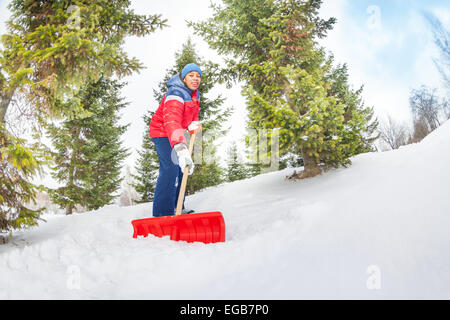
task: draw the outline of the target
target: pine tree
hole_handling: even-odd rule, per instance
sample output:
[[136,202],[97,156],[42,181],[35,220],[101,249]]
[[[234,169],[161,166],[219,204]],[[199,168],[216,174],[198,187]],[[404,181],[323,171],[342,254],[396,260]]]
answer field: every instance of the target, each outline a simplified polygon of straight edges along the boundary
[[223,169],[219,166],[219,160],[217,156],[217,148],[213,145],[214,141],[212,139],[202,138],[203,161],[201,164],[195,163],[196,168],[193,174],[189,177],[186,189],[186,194],[188,195],[193,194],[197,191],[201,190],[208,187],[215,186],[220,184],[224,181],[223,178],[224,173]]
[[226,181],[231,182],[247,178],[247,169],[243,161],[242,157],[239,157],[238,149],[236,142],[233,141],[231,145],[228,149],[228,159],[227,166]]
[[40,212],[26,209],[24,204],[34,200],[38,187],[31,182],[37,173],[41,171],[41,166],[50,160],[42,146],[35,144],[30,148],[25,140],[12,136],[7,130],[6,116],[15,96],[22,95],[33,108],[33,115],[45,124],[48,119],[82,118],[90,115],[80,102],[79,93],[87,84],[96,82],[102,75],[126,76],[142,68],[142,64],[135,58],[130,58],[122,47],[125,37],[130,35],[144,36],[166,25],[159,15],[148,16],[135,14],[129,1],[106,1],[102,0],[82,1],[58,1],[54,0],[42,1],[12,0],[8,6],[12,14],[7,24],[8,33],[2,36],[0,52],[0,159],[1,177],[0,216],[3,221],[0,225],[0,231],[13,229],[35,224]]
[[50,160],[48,156],[39,151],[33,150],[33,146],[26,146],[26,142],[9,134],[2,123],[0,123],[0,237],[2,232],[7,232],[13,229],[20,229],[24,227],[37,225],[37,221],[39,221],[43,208],[31,209],[25,204],[35,202],[36,193],[43,188],[29,182],[30,177],[42,172],[42,165],[47,164]]
[[138,159],[135,168],[137,173],[133,177],[135,181],[133,186],[140,196],[138,203],[153,202],[154,193],[156,186],[157,176],[158,178],[159,161],[154,144],[149,135],[149,127],[154,111],[150,111],[143,117],[146,127],[145,132],[143,136],[142,149],[138,151]]
[[[335,19],[324,20],[317,17],[322,0],[295,1],[251,0],[223,0],[224,6],[213,5],[214,12],[213,17],[204,22],[189,24],[215,49],[224,54],[232,55],[235,60],[229,60],[229,76],[245,81],[243,93],[247,100],[247,107],[249,114],[248,127],[258,129],[279,129],[280,144],[279,148],[281,157],[292,151],[302,157],[305,169],[300,175],[293,174],[292,178],[307,178],[322,173],[319,164],[323,163],[326,167],[350,164],[349,156],[369,150],[376,121],[372,121],[373,109],[364,107],[360,95],[362,89],[355,91],[349,88],[346,65],[333,67],[333,56],[327,57],[323,49],[318,46],[317,40],[326,36],[327,31],[332,29]],[[266,157],[272,156],[270,148]]]
[[118,111],[126,106],[119,94],[121,89],[124,85],[112,80],[102,78],[96,83],[83,90],[82,97],[83,108],[90,111],[92,116],[81,119],[67,120],[60,124],[49,124],[48,130],[56,152],[52,176],[64,185],[52,192],[53,201],[65,208],[67,214],[71,214],[77,204],[78,205],[89,210],[97,209],[109,203],[118,195],[114,194],[118,189],[122,180],[120,173],[123,161],[128,155],[127,150],[121,147],[120,137],[126,130],[128,126],[118,125],[119,117]]

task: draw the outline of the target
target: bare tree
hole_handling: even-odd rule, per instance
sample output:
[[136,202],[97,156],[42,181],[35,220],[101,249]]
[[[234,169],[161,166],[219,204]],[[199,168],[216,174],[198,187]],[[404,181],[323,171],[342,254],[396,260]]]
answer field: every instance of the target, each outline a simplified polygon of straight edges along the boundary
[[444,100],[442,105],[445,117],[445,120],[449,120],[450,118],[450,101],[447,99]]
[[432,13],[427,12],[423,14],[428,21],[430,23],[434,38],[434,42],[440,52],[440,59],[434,59],[434,62],[437,68],[441,75],[445,85],[450,89],[450,31],[446,29],[440,20]]
[[[434,42],[440,53],[440,57],[433,59],[436,67],[441,74],[444,85],[449,91],[450,94],[450,30],[446,29],[440,19],[433,14],[429,12],[425,12],[424,15],[430,24],[431,28],[434,38]],[[449,100],[445,99],[442,104],[442,107],[445,119],[446,120],[450,119],[450,104]]]
[[413,132],[410,138],[408,143],[417,143],[421,141],[431,132],[428,125],[426,120],[423,118],[418,118],[413,121]]
[[138,194],[133,187],[133,175],[131,174],[131,170],[129,165],[126,165],[125,170],[125,175],[124,179],[122,183],[122,190],[121,192],[119,201],[121,206],[131,206],[135,204],[139,199],[139,195]]
[[422,86],[418,89],[412,89],[410,97],[410,107],[414,117],[414,121],[421,119],[425,120],[429,130],[427,131],[431,132],[441,125],[441,121],[442,121],[448,107],[448,103],[445,99],[441,99],[437,94],[437,89],[435,88],[431,89],[425,86]]
[[404,145],[408,144],[409,138],[409,130],[407,126],[403,124],[397,122],[390,116],[387,117],[387,122],[381,123],[379,127],[380,138],[393,150],[397,149]]

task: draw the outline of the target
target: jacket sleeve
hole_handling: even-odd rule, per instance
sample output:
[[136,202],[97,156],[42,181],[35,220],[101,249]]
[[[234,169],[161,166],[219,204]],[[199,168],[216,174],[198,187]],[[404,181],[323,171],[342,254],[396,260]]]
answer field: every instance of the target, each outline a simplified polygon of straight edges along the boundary
[[175,91],[169,93],[166,97],[165,102],[163,106],[163,122],[171,147],[178,143],[183,143],[188,144],[184,136],[184,130],[182,126],[182,121],[184,113],[184,100],[181,94]]

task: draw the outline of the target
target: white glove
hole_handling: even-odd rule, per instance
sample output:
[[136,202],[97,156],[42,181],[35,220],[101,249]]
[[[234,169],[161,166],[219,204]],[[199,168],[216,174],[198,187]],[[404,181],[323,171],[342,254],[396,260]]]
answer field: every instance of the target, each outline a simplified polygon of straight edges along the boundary
[[189,133],[193,134],[195,132],[199,132],[201,129],[201,123],[198,121],[193,121],[188,127],[188,129]]
[[189,175],[193,174],[195,166],[189,153],[189,151],[185,143],[179,143],[175,145],[174,144],[174,149],[176,152],[178,159],[178,163],[183,173],[186,166],[189,166]]

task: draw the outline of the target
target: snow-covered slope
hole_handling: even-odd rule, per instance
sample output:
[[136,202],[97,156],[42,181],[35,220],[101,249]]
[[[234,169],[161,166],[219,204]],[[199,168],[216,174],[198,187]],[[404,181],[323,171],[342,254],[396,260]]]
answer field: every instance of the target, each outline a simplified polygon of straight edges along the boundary
[[420,143],[389,152],[364,154],[355,157],[351,168],[334,170],[313,179],[293,182],[285,179],[293,170],[285,170],[211,188],[187,198],[187,204],[200,212],[221,211],[226,219],[226,243],[211,244],[175,242],[154,237],[133,239],[131,220],[151,216],[151,203],[130,207],[109,206],[94,212],[68,216],[48,215],[46,223],[34,228],[16,233],[11,243],[0,247],[0,299],[221,299],[307,299],[311,298],[372,299],[450,298],[450,137],[449,121]]

